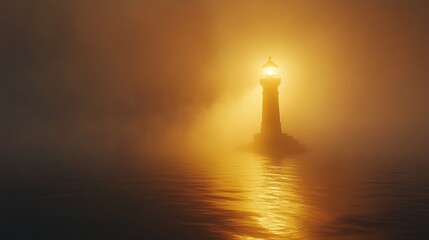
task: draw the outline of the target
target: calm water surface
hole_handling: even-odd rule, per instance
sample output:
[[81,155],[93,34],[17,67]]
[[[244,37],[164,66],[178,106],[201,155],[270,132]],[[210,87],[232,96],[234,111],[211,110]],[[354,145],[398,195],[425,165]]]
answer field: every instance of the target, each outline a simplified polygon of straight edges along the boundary
[[368,160],[355,162],[349,159],[323,160],[308,156],[291,157],[283,159],[270,159],[246,153],[237,153],[207,157],[144,157],[136,159],[109,157],[103,159],[74,156],[60,158],[47,156],[16,158],[3,156],[0,174],[0,201],[1,205],[0,230],[0,239],[188,239],[192,240],[219,239],[394,239],[429,239],[429,177],[427,165],[416,160],[380,161],[385,164],[375,164]]

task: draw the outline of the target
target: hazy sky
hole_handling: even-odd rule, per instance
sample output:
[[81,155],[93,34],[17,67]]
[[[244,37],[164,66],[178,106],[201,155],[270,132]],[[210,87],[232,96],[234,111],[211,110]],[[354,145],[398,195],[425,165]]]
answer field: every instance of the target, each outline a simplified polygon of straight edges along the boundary
[[360,149],[372,148],[397,149],[400,145],[405,152],[423,150],[429,137],[429,70],[429,4],[424,1],[380,0],[294,1],[244,0],[240,1],[214,0],[201,1],[173,0],[150,1],[124,0],[120,1],[108,0],[3,0],[0,4],[0,128],[2,135],[0,142],[5,149],[11,146],[50,149],[72,149],[76,148],[101,149],[118,144],[133,145],[176,141],[201,122],[202,115],[213,116],[210,126],[225,122],[235,122],[225,126],[233,126],[243,122],[246,128],[226,131],[233,135],[252,134],[258,130],[259,116],[237,118],[245,102],[257,104],[250,109],[260,109],[258,94],[249,101],[243,99],[258,87],[260,67],[270,55],[279,65],[284,79],[280,89],[283,128],[298,138],[317,145],[318,140],[338,146]]

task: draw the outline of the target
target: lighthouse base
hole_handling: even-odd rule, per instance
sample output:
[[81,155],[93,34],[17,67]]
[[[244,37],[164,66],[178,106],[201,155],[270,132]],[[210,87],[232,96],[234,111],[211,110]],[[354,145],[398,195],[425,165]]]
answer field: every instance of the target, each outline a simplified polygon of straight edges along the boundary
[[285,133],[273,134],[268,135],[259,133],[254,135],[254,140],[252,148],[255,151],[259,153],[273,155],[288,155],[302,153],[306,151],[305,147],[294,138]]

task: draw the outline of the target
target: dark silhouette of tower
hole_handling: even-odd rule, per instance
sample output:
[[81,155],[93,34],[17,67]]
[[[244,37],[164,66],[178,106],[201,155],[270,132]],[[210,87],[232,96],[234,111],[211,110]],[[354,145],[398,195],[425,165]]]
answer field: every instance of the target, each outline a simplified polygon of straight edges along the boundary
[[264,73],[264,78],[260,79],[260,83],[263,88],[263,101],[262,114],[261,131],[261,135],[268,136],[276,136],[282,134],[279,109],[279,105],[278,94],[279,96],[278,87],[281,83],[281,79],[275,74],[275,70],[278,66],[271,59],[269,56],[269,60],[263,65]]
[[276,73],[278,65],[273,62],[270,56],[268,60],[263,66],[263,78],[259,79],[263,89],[262,119],[261,126],[261,130],[259,134],[255,134],[254,139],[254,144],[257,149],[269,153],[281,154],[301,152],[304,151],[304,147],[297,142],[292,136],[288,136],[287,134],[282,132],[281,126],[279,106],[279,93],[278,88],[281,82],[280,78]]

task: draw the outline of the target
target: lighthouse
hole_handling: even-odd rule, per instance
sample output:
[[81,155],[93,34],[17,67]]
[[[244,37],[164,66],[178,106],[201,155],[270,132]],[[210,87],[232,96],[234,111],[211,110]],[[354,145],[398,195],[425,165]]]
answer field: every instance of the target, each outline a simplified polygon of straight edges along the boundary
[[264,74],[262,79],[260,79],[260,83],[263,88],[263,97],[262,114],[261,131],[261,135],[268,137],[275,137],[282,134],[280,118],[279,107],[279,102],[278,95],[279,97],[278,86],[280,85],[281,81],[280,77],[277,74],[277,69],[278,65],[273,62],[270,56],[268,60],[263,66],[263,72]]
[[304,147],[300,144],[291,136],[282,132],[280,117],[279,94],[278,88],[281,82],[281,79],[277,73],[278,65],[272,61],[270,56],[268,60],[263,66],[263,75],[260,81],[260,83],[263,89],[262,96],[262,117],[260,133],[254,135],[254,144],[256,148],[266,153],[286,154],[300,152],[304,151]]

